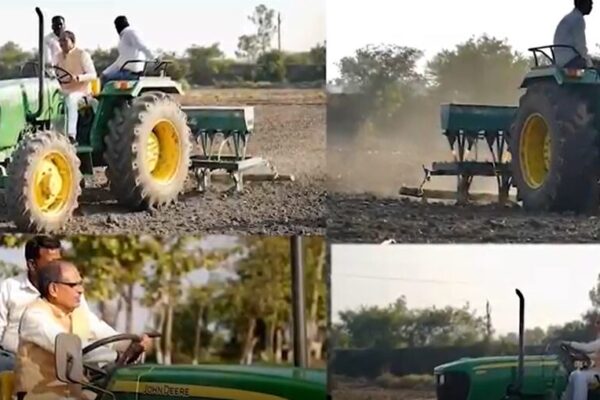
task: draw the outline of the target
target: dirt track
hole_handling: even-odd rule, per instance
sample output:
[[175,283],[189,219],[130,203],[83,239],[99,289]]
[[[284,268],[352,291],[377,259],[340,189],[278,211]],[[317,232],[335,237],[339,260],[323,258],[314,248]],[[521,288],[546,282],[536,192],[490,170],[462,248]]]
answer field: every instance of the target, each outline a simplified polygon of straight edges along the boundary
[[[161,234],[200,232],[210,234],[231,234],[246,233],[275,235],[296,233],[307,234],[324,234],[325,230],[325,96],[322,90],[304,90],[212,89],[192,92],[182,100],[184,104],[213,105],[255,105],[255,135],[250,139],[249,154],[261,156],[270,160],[281,174],[294,174],[296,182],[246,182],[244,193],[235,195],[224,194],[228,186],[215,184],[211,191],[205,194],[194,193],[195,178],[188,178],[188,189],[177,204],[155,213],[142,212],[132,213],[120,207],[102,185],[104,181],[103,172],[99,171],[80,200],[79,214],[65,228],[64,233],[106,234],[127,233],[131,232]],[[0,203],[0,230],[11,231],[15,229],[5,213],[4,203]]]
[[344,378],[343,380],[336,379],[336,384],[332,392],[332,399],[335,400],[436,400],[435,392],[430,390],[392,389],[388,389],[382,388],[368,381],[357,379]]
[[[423,243],[434,242],[468,242],[472,243],[493,242],[543,243],[554,242],[598,242],[600,238],[600,216],[578,216],[571,214],[541,214],[527,213],[518,207],[506,208],[493,204],[463,207],[441,202],[424,204],[417,200],[402,199],[397,193],[401,185],[418,186],[423,176],[421,165],[429,165],[433,161],[444,159],[450,155],[441,138],[433,137],[429,146],[410,143],[395,143],[389,139],[386,143],[352,143],[328,149],[328,238],[331,242],[352,243],[378,243],[391,238],[399,242]],[[432,189],[454,189],[455,181],[451,178],[435,178],[426,186]],[[495,180],[483,178],[475,181],[474,191],[486,191],[495,189]]]

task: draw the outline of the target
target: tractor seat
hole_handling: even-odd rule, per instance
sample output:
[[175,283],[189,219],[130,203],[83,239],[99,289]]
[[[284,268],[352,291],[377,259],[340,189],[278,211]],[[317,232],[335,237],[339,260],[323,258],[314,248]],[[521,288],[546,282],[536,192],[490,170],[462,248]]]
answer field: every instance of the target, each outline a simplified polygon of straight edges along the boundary
[[0,373],[0,400],[10,400],[12,399],[15,381],[15,377],[14,372],[10,371],[4,371]]

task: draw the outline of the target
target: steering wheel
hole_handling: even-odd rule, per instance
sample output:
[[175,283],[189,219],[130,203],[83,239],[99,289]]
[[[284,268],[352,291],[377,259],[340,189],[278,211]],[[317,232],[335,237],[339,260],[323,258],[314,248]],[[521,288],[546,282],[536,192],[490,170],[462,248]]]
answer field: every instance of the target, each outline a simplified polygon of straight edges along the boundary
[[[101,378],[105,378],[109,376],[111,372],[116,368],[131,364],[138,360],[145,350],[141,345],[142,337],[135,334],[118,334],[98,340],[82,349],[82,356],[84,356],[92,351],[116,342],[125,341],[130,341],[129,345],[125,351],[118,355],[118,359],[102,368],[96,367],[87,363],[83,363],[84,368],[98,376],[94,378],[90,378],[91,381]],[[153,338],[160,337],[160,333],[147,333],[146,336]]]
[[56,78],[61,84],[68,84],[74,81],[75,80],[74,76],[70,72],[66,70],[61,67],[54,65],[53,68],[57,71]]
[[[568,357],[569,365],[567,365],[569,372],[575,369],[574,363],[579,362],[583,363],[583,368],[586,369],[592,366],[592,361],[588,354],[580,350],[574,348],[565,343],[561,343],[559,347],[563,354]],[[566,360],[563,360],[563,364]]]

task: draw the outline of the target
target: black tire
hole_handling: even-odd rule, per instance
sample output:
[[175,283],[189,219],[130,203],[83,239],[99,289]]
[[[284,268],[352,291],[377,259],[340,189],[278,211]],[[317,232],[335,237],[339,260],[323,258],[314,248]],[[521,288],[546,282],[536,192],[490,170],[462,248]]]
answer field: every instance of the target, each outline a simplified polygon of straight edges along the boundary
[[[532,211],[573,211],[578,213],[593,212],[597,209],[600,198],[598,182],[599,168],[598,132],[594,126],[594,116],[589,103],[583,94],[569,87],[561,87],[553,83],[545,82],[532,85],[521,98],[515,122],[512,127],[510,135],[511,166],[514,184],[525,209]],[[526,177],[526,163],[523,159],[525,152],[522,146],[524,131],[535,118],[545,124],[550,141],[550,161],[544,177],[538,182]]]
[[[40,131],[22,139],[12,155],[12,159],[7,168],[7,183],[6,198],[8,215],[10,215],[19,231],[49,233],[60,230],[69,220],[78,206],[78,198],[81,193],[80,183],[82,176],[80,169],[80,162],[75,149],[64,134],[51,131]],[[62,192],[63,201],[57,201],[52,212],[45,212],[36,200],[34,192],[36,170],[41,166],[37,164],[50,154],[54,154],[52,165],[61,165],[65,175],[61,174],[61,177],[68,177],[71,181],[58,189]]]
[[[159,207],[176,201],[179,194],[183,191],[189,168],[191,148],[191,132],[187,124],[187,117],[178,103],[169,96],[160,92],[148,92],[117,109],[114,117],[109,123],[110,132],[105,138],[106,150],[104,155],[107,166],[106,172],[111,191],[120,204],[134,210],[140,210]],[[176,145],[178,154],[170,175],[162,181],[152,175],[152,170],[146,162],[145,149],[151,132],[156,131],[157,122],[166,120],[177,136]],[[159,158],[156,165],[168,167],[166,163],[161,163]]]

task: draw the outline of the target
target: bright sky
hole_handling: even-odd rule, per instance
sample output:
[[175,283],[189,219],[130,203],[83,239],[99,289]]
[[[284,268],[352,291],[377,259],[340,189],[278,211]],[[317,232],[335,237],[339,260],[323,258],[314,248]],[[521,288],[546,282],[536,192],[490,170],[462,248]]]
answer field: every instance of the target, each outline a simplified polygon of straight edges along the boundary
[[[353,55],[355,50],[369,44],[385,43],[418,48],[425,52],[425,58],[430,58],[443,49],[449,49],[471,37],[487,33],[500,39],[506,38],[518,51],[526,52],[528,48],[552,44],[554,31],[561,18],[573,9],[573,0],[488,0],[484,1],[468,0],[452,0],[406,1],[372,0],[368,2],[337,0],[327,0],[327,42],[328,62],[327,69],[328,81],[339,76],[336,64],[342,57]],[[588,48],[592,51],[599,52],[595,45],[600,41],[600,7],[595,5],[596,9],[586,18]]]
[[456,306],[461,307],[467,302],[481,315],[485,315],[486,300],[489,300],[492,310],[492,323],[498,335],[518,331],[518,299],[514,290],[518,287],[526,297],[525,328],[546,327],[579,319],[584,312],[591,308],[588,293],[596,284],[600,269],[597,262],[600,246],[580,245],[454,245],[333,245],[331,287],[333,322],[339,322],[338,312],[349,309],[357,309],[362,305],[386,306],[405,294],[409,308]]
[[[239,35],[255,33],[254,26],[247,18],[260,3],[281,13],[282,49],[292,51],[304,51],[325,40],[325,6],[323,0],[263,0],[224,0],[218,1],[200,0],[37,0],[22,0],[18,1],[4,1],[2,7],[2,23],[0,27],[0,42],[15,41],[28,51],[37,47],[37,18],[34,10],[38,5],[45,15],[46,33],[50,32],[50,20],[53,15],[59,14],[65,16],[67,29],[73,30],[80,46],[87,49],[116,47],[119,40],[113,24],[114,17],[121,14],[127,15],[131,25],[139,31],[143,39],[151,49],[171,50],[180,53],[193,44],[206,45],[219,42],[223,51],[230,56],[234,56]],[[276,35],[272,46],[278,45]]]

